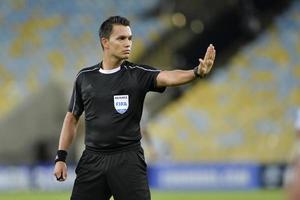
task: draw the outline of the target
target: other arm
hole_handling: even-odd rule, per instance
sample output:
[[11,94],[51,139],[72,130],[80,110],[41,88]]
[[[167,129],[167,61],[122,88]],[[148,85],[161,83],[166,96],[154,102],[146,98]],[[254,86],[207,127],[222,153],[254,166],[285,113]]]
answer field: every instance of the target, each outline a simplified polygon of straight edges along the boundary
[[[78,124],[78,120],[74,115],[73,113],[69,112],[67,112],[67,113],[64,120],[60,136],[58,150],[64,150],[64,151],[68,150],[68,149],[72,142],[75,136]],[[57,161],[55,164],[54,172],[54,176],[59,180],[57,181],[62,181],[66,180],[67,176],[67,166],[65,162],[61,161]]]
[[67,112],[67,113],[64,120],[61,132],[59,141],[59,145],[58,149],[61,150],[67,150],[71,144],[76,133],[78,124],[78,120],[74,115],[73,113],[69,112]]

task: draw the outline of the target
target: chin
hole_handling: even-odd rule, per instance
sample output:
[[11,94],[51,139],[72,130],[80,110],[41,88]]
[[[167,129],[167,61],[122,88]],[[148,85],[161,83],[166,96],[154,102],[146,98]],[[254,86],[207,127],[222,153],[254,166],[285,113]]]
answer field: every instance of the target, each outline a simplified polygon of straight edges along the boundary
[[118,56],[116,57],[120,60],[127,60],[129,57],[129,53],[128,55],[124,55]]
[[125,60],[129,58],[129,55],[126,55],[121,58]]

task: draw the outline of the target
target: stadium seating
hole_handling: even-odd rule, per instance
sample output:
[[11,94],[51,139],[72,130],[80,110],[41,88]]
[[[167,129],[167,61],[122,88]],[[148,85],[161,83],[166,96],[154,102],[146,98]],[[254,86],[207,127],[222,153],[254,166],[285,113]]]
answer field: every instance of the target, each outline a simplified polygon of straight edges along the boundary
[[224,68],[212,70],[213,75],[211,81],[200,81],[181,98],[165,108],[159,116],[152,121],[150,129],[160,143],[168,147],[169,157],[176,161],[200,161],[227,162],[231,161],[260,162],[265,163],[286,161],[293,139],[293,121],[296,110],[300,105],[300,96],[299,92],[300,80],[300,39],[299,35],[300,29],[300,2],[294,2],[287,12],[277,18],[271,26],[254,41],[241,49]]
[[165,31],[170,27],[162,20],[156,17],[141,18],[138,16],[155,7],[160,2],[157,0],[149,1],[145,0],[135,1],[131,0],[127,1],[120,0],[106,1],[90,0],[92,1],[83,1],[79,0],[69,1],[64,0],[57,2],[44,0],[40,1],[28,0],[23,1],[3,1],[0,5],[0,21],[1,31],[0,40],[1,44],[0,65],[1,89],[0,112],[0,119],[8,113],[31,94],[47,84],[50,80],[58,80],[68,85],[71,85],[75,76],[79,69],[99,62],[101,51],[97,32],[101,21],[112,15],[125,15],[131,20],[134,37],[135,46],[135,50],[132,56],[134,58],[143,53],[147,47]]

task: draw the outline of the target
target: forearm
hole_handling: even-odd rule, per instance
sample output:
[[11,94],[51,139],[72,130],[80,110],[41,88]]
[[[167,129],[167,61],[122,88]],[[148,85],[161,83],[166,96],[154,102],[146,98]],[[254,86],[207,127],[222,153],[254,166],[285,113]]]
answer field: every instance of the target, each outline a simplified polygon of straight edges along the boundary
[[71,144],[76,133],[78,121],[72,113],[68,112],[65,117],[62,128],[60,136],[58,149],[61,150],[67,150]]
[[196,78],[194,73],[193,70],[173,70],[171,71],[161,71],[157,78],[157,85],[158,87],[175,86],[182,85],[190,82]]

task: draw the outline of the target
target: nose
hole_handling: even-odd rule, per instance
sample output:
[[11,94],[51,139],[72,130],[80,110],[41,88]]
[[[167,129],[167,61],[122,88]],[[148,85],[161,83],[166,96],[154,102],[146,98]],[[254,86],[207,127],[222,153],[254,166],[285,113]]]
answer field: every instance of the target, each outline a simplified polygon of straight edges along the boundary
[[125,45],[125,47],[131,47],[132,43],[132,41],[128,39],[127,38]]

